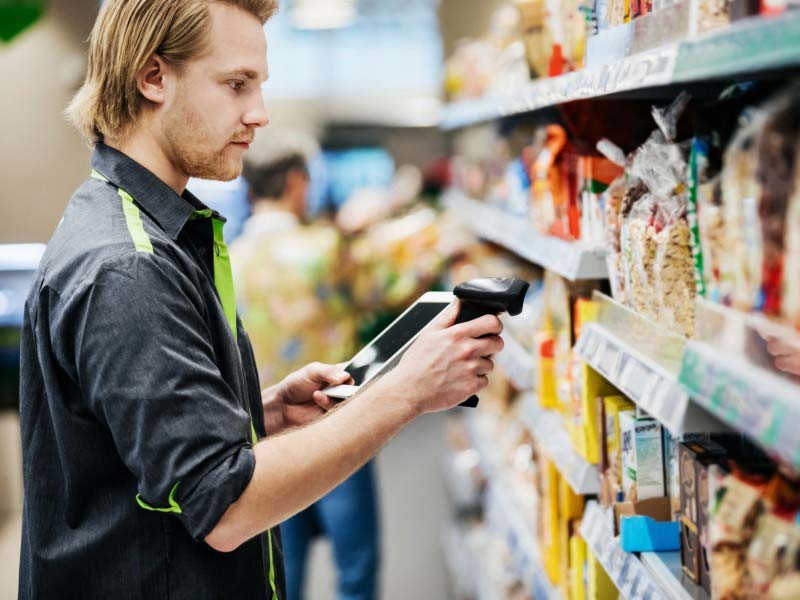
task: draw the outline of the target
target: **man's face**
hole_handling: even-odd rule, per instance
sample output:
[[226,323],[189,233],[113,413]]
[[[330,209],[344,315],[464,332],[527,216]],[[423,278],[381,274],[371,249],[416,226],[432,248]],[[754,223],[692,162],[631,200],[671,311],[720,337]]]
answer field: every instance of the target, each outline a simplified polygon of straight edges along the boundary
[[265,126],[268,122],[260,86],[267,78],[266,40],[262,26],[256,18],[242,10],[222,3],[212,3],[209,8],[212,19],[212,48],[210,53],[191,62],[182,69],[164,104],[161,123],[165,149],[168,158],[176,168],[191,177],[228,181],[238,177],[242,170],[242,156],[254,138],[256,128]]

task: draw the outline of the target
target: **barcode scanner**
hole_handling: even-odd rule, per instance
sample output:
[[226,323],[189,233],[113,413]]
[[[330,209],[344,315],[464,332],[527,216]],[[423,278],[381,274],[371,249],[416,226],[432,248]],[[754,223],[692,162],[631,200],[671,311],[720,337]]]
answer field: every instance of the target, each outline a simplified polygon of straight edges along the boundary
[[[506,312],[513,316],[520,314],[522,310],[524,299],[529,287],[529,283],[523,280],[508,278],[480,278],[468,281],[455,287],[453,294],[460,299],[460,311],[455,323],[461,323],[473,320],[487,314],[499,315]],[[474,395],[460,405],[472,408],[477,407],[479,400],[478,396]]]

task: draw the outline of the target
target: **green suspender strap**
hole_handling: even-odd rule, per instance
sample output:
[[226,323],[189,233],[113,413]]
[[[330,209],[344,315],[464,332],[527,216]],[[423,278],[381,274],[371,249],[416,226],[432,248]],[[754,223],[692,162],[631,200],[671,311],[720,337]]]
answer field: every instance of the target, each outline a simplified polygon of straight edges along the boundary
[[[137,251],[145,253],[153,254],[153,247],[150,239],[144,228],[141,217],[140,211],[129,194],[121,188],[117,188],[121,199],[123,212],[125,216],[127,227]],[[92,178],[108,183],[108,179],[94,169],[91,174]]]
[[[227,320],[235,338],[238,339],[235,294],[230,257],[227,245],[224,240],[223,233],[224,222],[220,219],[213,217],[212,210],[203,210],[194,212],[193,218],[212,218],[214,249],[214,258],[213,262],[215,286]],[[269,558],[270,562],[268,576],[272,594],[272,600],[278,600],[275,572],[272,532],[270,528],[267,532]],[[252,445],[256,445],[259,441],[251,418],[250,429]]]

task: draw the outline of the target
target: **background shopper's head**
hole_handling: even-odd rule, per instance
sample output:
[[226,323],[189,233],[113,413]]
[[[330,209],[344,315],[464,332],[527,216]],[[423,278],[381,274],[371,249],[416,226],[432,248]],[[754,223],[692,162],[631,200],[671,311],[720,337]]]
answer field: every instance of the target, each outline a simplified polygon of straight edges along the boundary
[[252,142],[255,129],[268,123],[260,86],[267,76],[266,43],[262,24],[277,10],[277,0],[108,0],[101,11],[91,34],[86,81],[68,109],[69,118],[91,142],[104,141],[118,144],[135,135],[144,135],[157,144],[176,168],[188,176],[229,181],[241,172],[242,155],[247,146],[233,142]]
[[319,151],[318,143],[312,137],[299,133],[288,133],[282,134],[277,132],[273,135],[259,138],[245,157],[243,175],[249,186],[249,199],[255,212],[259,207],[272,208],[278,206],[293,213],[299,217],[305,216],[310,179],[309,172],[309,163]]

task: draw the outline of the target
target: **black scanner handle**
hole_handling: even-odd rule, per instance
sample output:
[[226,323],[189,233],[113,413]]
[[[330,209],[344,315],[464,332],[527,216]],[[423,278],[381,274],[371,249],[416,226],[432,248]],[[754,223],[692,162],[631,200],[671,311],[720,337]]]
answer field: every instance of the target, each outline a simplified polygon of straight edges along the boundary
[[[473,320],[487,314],[497,315],[506,312],[513,316],[520,314],[529,283],[518,279],[500,278],[483,278],[471,280],[455,287],[453,294],[460,299],[460,308],[456,323],[461,323]],[[477,407],[479,400],[477,395],[473,395],[460,405],[471,408]]]

